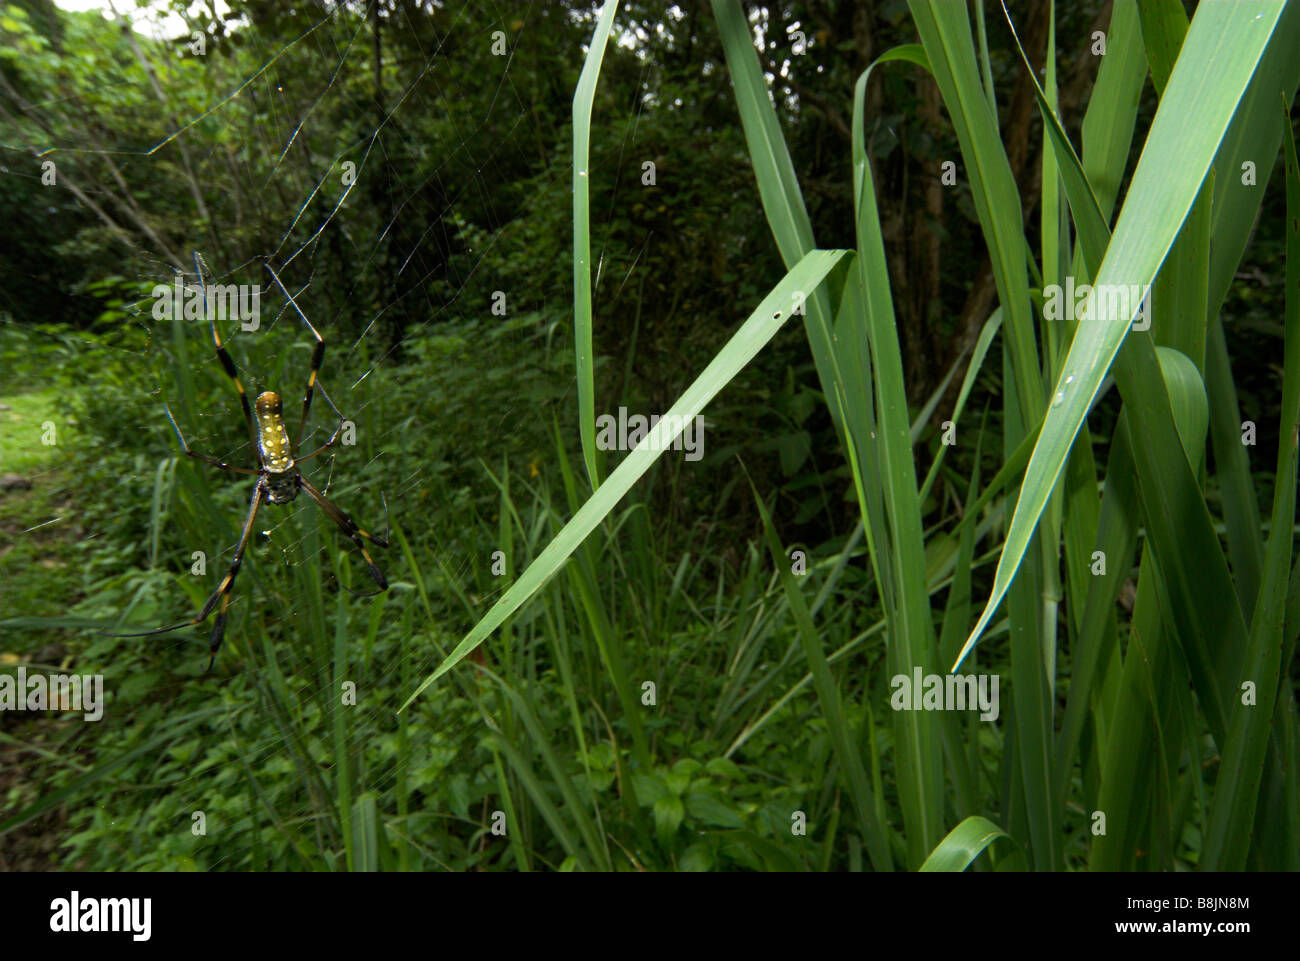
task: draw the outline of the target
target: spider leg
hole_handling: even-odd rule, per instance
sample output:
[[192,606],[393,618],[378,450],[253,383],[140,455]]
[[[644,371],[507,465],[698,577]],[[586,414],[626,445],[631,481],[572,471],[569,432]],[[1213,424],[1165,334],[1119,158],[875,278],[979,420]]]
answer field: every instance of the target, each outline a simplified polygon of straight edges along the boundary
[[[359,549],[368,566],[369,575],[380,586],[380,591],[357,596],[372,596],[388,589],[388,584],[382,573],[373,560],[365,545],[366,539],[385,549],[389,546],[388,535],[390,531],[381,539],[360,528],[347,513],[343,511],[304,478],[300,476],[300,482],[303,489],[331,520],[348,536]],[[386,499],[384,499],[386,522],[388,528]]]
[[320,447],[303,456],[296,457],[296,463],[300,464],[313,458],[331,448],[335,445],[346,421],[332,401],[321,382],[317,384],[321,393],[335,414],[339,416],[339,423],[329,440]]
[[224,462],[206,455],[200,454],[191,449],[180,429],[168,405],[164,404],[166,414],[186,456],[208,464],[221,470],[238,474],[258,476],[260,471],[252,469],[230,465]]
[[208,318],[217,356],[225,372],[238,391],[254,452],[259,450],[257,433],[250,404],[244,388],[238,376],[238,370],[230,354],[223,345],[213,316],[207,309],[206,288],[204,284],[204,268],[206,264],[201,255],[195,250],[194,258],[203,297],[204,315]]
[[299,428],[296,437],[295,446],[301,444],[320,367],[322,363],[325,349],[325,341],[298,305],[292,294],[287,289],[276,272],[268,262],[266,268],[282,291],[295,311],[300,317],[316,341],[312,356],[310,372],[306,386]]
[[357,591],[344,584],[336,576],[334,580],[342,589],[356,597],[363,598],[378,596],[384,591]]
[[256,515],[265,494],[264,482],[259,480],[253,494],[248,515],[231,564],[222,580],[195,617],[185,622],[148,631],[131,633],[114,633],[102,632],[105,636],[124,637],[140,637],[166,633],[204,622],[212,613],[220,600],[220,608],[210,636],[210,660],[207,670],[211,669],[224,635],[228,609],[235,579],[239,571]]

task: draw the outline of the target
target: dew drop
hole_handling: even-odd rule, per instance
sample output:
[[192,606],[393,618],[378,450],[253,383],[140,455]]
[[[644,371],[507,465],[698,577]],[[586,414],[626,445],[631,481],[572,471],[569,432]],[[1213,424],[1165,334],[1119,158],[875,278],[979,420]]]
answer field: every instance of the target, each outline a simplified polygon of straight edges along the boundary
[[1057,392],[1054,397],[1052,402],[1052,406],[1055,407],[1060,406],[1063,402],[1065,397],[1064,392]]

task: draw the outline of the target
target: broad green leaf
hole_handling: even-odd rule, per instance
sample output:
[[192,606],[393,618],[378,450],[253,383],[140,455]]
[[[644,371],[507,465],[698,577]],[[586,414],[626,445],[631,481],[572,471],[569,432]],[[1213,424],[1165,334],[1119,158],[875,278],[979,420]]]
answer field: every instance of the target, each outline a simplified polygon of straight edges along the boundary
[[[1156,116],[1095,283],[1104,289],[1143,289],[1152,281],[1198,193],[1228,125],[1281,14],[1282,4],[1246,0],[1231,4],[1200,5]],[[987,604],[952,670],[956,670],[989,624],[1018,569],[1091,402],[1128,333],[1137,305],[1128,310],[1097,311],[1104,316],[1080,322],[1049,404],[1040,436],[1029,463]],[[1193,126],[1185,121],[1192,114],[1199,119]]]
[[991,844],[999,838],[1011,837],[995,824],[982,816],[970,816],[957,825],[936,847],[919,869],[920,872],[963,872]]

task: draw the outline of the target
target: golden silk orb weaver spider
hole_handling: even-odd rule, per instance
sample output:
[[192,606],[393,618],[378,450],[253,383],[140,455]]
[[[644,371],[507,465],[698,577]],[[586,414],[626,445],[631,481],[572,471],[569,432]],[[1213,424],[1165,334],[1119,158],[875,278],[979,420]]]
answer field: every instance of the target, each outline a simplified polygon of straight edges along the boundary
[[[209,644],[209,671],[222,642],[234,582],[237,577],[259,508],[264,501],[277,505],[292,502],[302,490],[359,550],[379,590],[365,593],[348,590],[358,597],[374,596],[388,589],[388,583],[366,548],[367,541],[384,548],[389,547],[388,510],[383,494],[386,531],[382,538],[367,532],[301,474],[299,466],[335,446],[346,422],[318,379],[326,344],[268,262],[265,267],[315,340],[296,441],[292,441],[284,421],[282,400],[275,391],[260,392],[251,408],[234,361],[223,344],[207,299],[202,258],[196,251],[195,260],[204,307],[219,362],[238,393],[257,462],[256,469],[236,466],[192,450],[167,405],[164,410],[186,456],[230,473],[257,477],[246,519],[230,565],[221,581],[193,619],[144,632],[109,634],[118,637],[137,637],[161,634],[202,623],[217,609]],[[314,394],[318,389],[340,422],[326,443],[304,455],[298,455]]]

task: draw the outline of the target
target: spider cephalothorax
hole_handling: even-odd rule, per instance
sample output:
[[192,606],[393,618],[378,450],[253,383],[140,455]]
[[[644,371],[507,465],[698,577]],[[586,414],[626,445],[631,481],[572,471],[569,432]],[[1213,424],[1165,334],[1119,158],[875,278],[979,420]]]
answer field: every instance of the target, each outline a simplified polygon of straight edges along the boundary
[[[299,466],[336,445],[345,420],[317,380],[326,344],[268,263],[269,272],[315,340],[296,443],[291,438],[283,419],[283,408],[280,396],[270,390],[259,394],[252,409],[238,374],[238,369],[221,340],[214,317],[207,315],[218,359],[237,390],[258,464],[256,469],[233,466],[214,458],[196,453],[188,445],[168,407],[167,416],[187,456],[232,473],[258,477],[246,521],[231,564],[224,577],[195,618],[182,623],[149,631],[111,636],[142,636],[164,633],[205,621],[221,601],[210,639],[210,651],[213,661],[222,641],[231,593],[262,500],[275,504],[292,502],[303,490],[352,541],[365,559],[369,574],[382,591],[389,586],[364,544],[368,541],[387,548],[388,537],[379,538],[360,528],[350,517],[300,474]],[[317,386],[340,422],[325,445],[298,457],[297,450],[303,439],[313,394]],[[195,261],[201,287],[204,274],[202,258],[196,252]],[[202,303],[208,303],[205,290]]]

